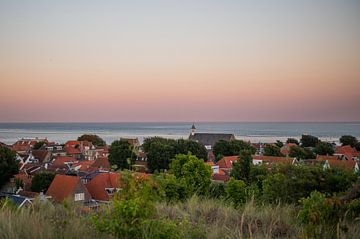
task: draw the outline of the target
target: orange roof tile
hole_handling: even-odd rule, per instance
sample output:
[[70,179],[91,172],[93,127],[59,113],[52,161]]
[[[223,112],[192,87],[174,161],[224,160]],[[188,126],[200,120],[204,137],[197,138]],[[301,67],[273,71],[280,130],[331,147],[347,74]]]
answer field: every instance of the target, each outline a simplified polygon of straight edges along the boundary
[[86,186],[93,199],[103,201],[107,201],[111,199],[111,196],[107,193],[106,188],[112,188],[114,189],[119,188],[119,184],[120,176],[118,173],[108,172],[106,173],[100,173],[91,180]]
[[67,141],[64,146],[65,147],[75,147],[77,145],[81,146],[80,145],[80,141],[74,140],[69,140],[71,141]]
[[73,163],[77,161],[74,157],[66,156],[57,156],[53,162],[53,166],[64,166],[65,164],[65,163],[69,162]]
[[54,201],[59,202],[60,202],[71,196],[74,191],[75,190],[77,185],[80,181],[80,177],[76,176],[58,175],[60,174],[56,175],[47,192],[46,193],[47,196],[51,196]]
[[81,152],[79,148],[67,147],[65,149],[67,155],[70,155],[81,154]]
[[294,159],[295,158],[284,157],[268,156],[253,155],[252,158],[254,160],[260,160],[271,163],[292,163]]
[[232,168],[232,166],[233,162],[239,160],[239,157],[237,156],[227,156],[225,157],[224,157],[220,160],[218,162],[219,168]]

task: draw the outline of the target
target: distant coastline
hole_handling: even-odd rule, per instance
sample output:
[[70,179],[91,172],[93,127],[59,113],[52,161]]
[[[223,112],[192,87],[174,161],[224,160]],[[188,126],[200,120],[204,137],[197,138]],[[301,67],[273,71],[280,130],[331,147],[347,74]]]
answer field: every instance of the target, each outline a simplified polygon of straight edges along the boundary
[[[121,137],[137,137],[141,142],[145,137],[158,136],[172,138],[188,138],[192,122],[124,122],[118,123],[114,122],[102,123],[99,122],[95,123],[90,122],[84,123],[79,122],[71,123],[45,123],[41,122],[23,123],[8,123],[0,123],[0,142],[11,144],[21,138],[31,138],[36,137],[43,138],[62,143],[70,139],[76,138],[80,135],[86,133],[92,133],[97,134],[109,143]],[[337,142],[340,136],[349,134],[360,138],[360,122],[194,122],[199,132],[226,133],[233,133],[237,138],[253,142],[273,142],[277,140],[285,141],[289,137],[298,138],[303,134],[311,134],[316,136],[323,140]]]

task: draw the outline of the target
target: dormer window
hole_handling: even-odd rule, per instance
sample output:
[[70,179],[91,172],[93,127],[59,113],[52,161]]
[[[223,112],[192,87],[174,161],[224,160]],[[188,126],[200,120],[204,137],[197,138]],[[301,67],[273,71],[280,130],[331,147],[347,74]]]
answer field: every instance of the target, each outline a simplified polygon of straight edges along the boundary
[[116,193],[116,189],[114,188],[105,188],[105,192],[106,191],[108,195],[113,195],[114,193],[115,191]]

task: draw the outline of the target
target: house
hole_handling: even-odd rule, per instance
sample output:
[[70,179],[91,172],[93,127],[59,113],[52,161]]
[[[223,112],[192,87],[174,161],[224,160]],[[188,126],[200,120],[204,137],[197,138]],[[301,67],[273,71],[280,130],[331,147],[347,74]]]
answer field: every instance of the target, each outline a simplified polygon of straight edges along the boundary
[[68,147],[76,148],[80,147],[80,141],[74,140],[70,140],[68,141],[64,144],[64,148],[70,148]]
[[58,156],[53,160],[52,165],[56,167],[68,166],[69,167],[76,162],[77,162],[77,159],[75,157],[69,156]]
[[211,167],[212,171],[213,174],[218,173],[219,173],[219,165],[216,165],[214,162],[210,161],[209,162],[205,162],[205,164],[209,165]]
[[281,146],[280,152],[287,157],[288,157],[290,152],[290,148],[293,147],[298,146],[294,143],[287,143],[289,144],[285,144],[282,148]]
[[36,139],[23,139],[19,140],[12,145],[12,150],[13,150],[19,153],[25,153],[29,151],[33,148],[36,143],[41,142],[48,142],[48,141],[45,137],[45,139],[34,138]]
[[225,183],[230,180],[230,176],[226,174],[216,173],[212,175],[211,179],[216,182]]
[[293,164],[297,162],[296,158],[284,157],[268,156],[252,155],[253,164],[255,165],[260,164],[266,164],[270,169],[273,164],[283,163],[284,164]]
[[342,159],[349,160],[360,160],[360,152],[348,145],[344,146],[340,146],[336,147],[336,149],[334,155],[337,156]]
[[119,184],[120,176],[118,173],[110,172],[103,172],[98,174],[93,178],[92,178],[90,182],[86,184],[86,188],[87,188],[91,196],[94,200],[101,201],[109,201],[119,189]]
[[192,140],[204,145],[204,146],[208,152],[208,160],[213,161],[214,161],[215,157],[212,151],[215,144],[220,140],[229,141],[235,140],[235,138],[234,134],[230,134],[212,133],[196,133],[196,128],[194,124],[193,124],[191,128],[191,132],[189,136],[189,140]]
[[359,172],[360,170],[360,161],[356,159],[356,160],[350,159],[352,160],[343,159],[343,158],[336,155],[332,156],[328,156],[318,155],[316,159],[316,161],[323,163],[323,167],[324,169],[337,168],[343,169],[348,171]]
[[77,159],[78,160],[80,160],[84,158],[83,154],[82,153],[78,147],[77,148],[71,147],[66,147],[65,150],[67,156],[73,157]]
[[90,193],[88,191],[81,181],[80,177],[76,176],[58,175],[56,175],[46,193],[46,196],[51,196],[51,199],[55,202],[61,202],[65,200],[66,199],[68,199],[75,202],[85,203],[90,201],[91,199]]
[[220,160],[219,160],[217,164],[218,164],[219,168],[220,169],[226,172],[230,172],[230,171],[232,168],[234,162],[239,160],[239,157],[237,156],[226,156],[224,157]]
[[50,162],[52,154],[50,154],[52,153],[46,150],[32,150],[31,153],[37,161],[41,163],[45,163]]
[[66,153],[64,149],[64,146],[56,143],[51,142],[51,143],[46,144],[41,147],[40,150],[44,150],[49,151],[52,155],[53,156],[66,156]]
[[4,193],[0,193],[0,199],[1,199],[7,198],[8,199],[20,208],[30,206],[32,205],[32,199],[24,196],[13,194]]

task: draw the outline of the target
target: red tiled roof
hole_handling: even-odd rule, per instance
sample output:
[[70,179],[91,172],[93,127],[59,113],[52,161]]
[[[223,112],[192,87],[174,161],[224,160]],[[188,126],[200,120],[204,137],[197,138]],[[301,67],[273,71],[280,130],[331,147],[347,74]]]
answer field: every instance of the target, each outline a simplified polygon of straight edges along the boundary
[[329,156],[321,155],[317,155],[316,160],[326,161],[327,160],[338,160],[338,157],[336,156]]
[[354,170],[354,169],[356,162],[356,161],[351,159],[347,160],[341,160],[336,157],[338,156],[326,156],[318,155],[316,159],[316,160],[323,161],[328,161],[328,162],[330,165],[330,167],[340,168],[348,170]]
[[105,189],[108,188],[112,188],[114,189],[119,188],[119,184],[120,176],[118,173],[108,172],[106,173],[101,173],[94,177],[86,186],[93,199],[103,201],[107,201],[111,199],[111,196],[107,193]]
[[228,175],[215,173],[215,174],[212,175],[212,180],[218,181],[227,182],[230,178]]
[[58,167],[64,166],[66,162],[71,162],[73,163],[77,161],[74,157],[66,156],[57,156],[53,162],[53,166]]
[[60,202],[67,198],[71,196],[75,189],[77,185],[80,181],[80,177],[76,176],[72,176],[62,175],[57,174],[51,184],[46,193],[47,196],[51,196],[54,201],[59,202]]
[[220,160],[218,162],[219,168],[232,168],[232,166],[233,162],[239,160],[239,157],[237,156],[227,156],[225,157],[224,157]]
[[345,146],[340,146],[336,147],[335,154],[345,155],[345,157],[349,160],[350,160],[354,157],[359,157],[360,154],[356,149],[351,147],[352,146],[347,145]]
[[67,147],[65,149],[67,155],[70,155],[81,154],[81,152],[79,148]]
[[94,162],[95,161],[86,160],[72,164],[72,168],[78,168],[79,171],[86,171],[90,168],[91,168]]
[[295,158],[284,157],[268,156],[253,155],[252,158],[254,160],[260,160],[271,163],[292,163],[294,159]]
[[67,141],[64,146],[65,147],[75,147],[77,145],[81,146],[80,145],[80,141],[74,140],[69,140],[71,141]]
[[34,157],[40,161],[38,162],[42,162],[46,160],[49,160],[51,156],[51,152],[50,152],[46,150],[32,150],[32,152],[31,152]]
[[104,157],[99,157],[93,161],[92,167],[95,168],[106,169],[110,169],[110,164],[108,158]]

